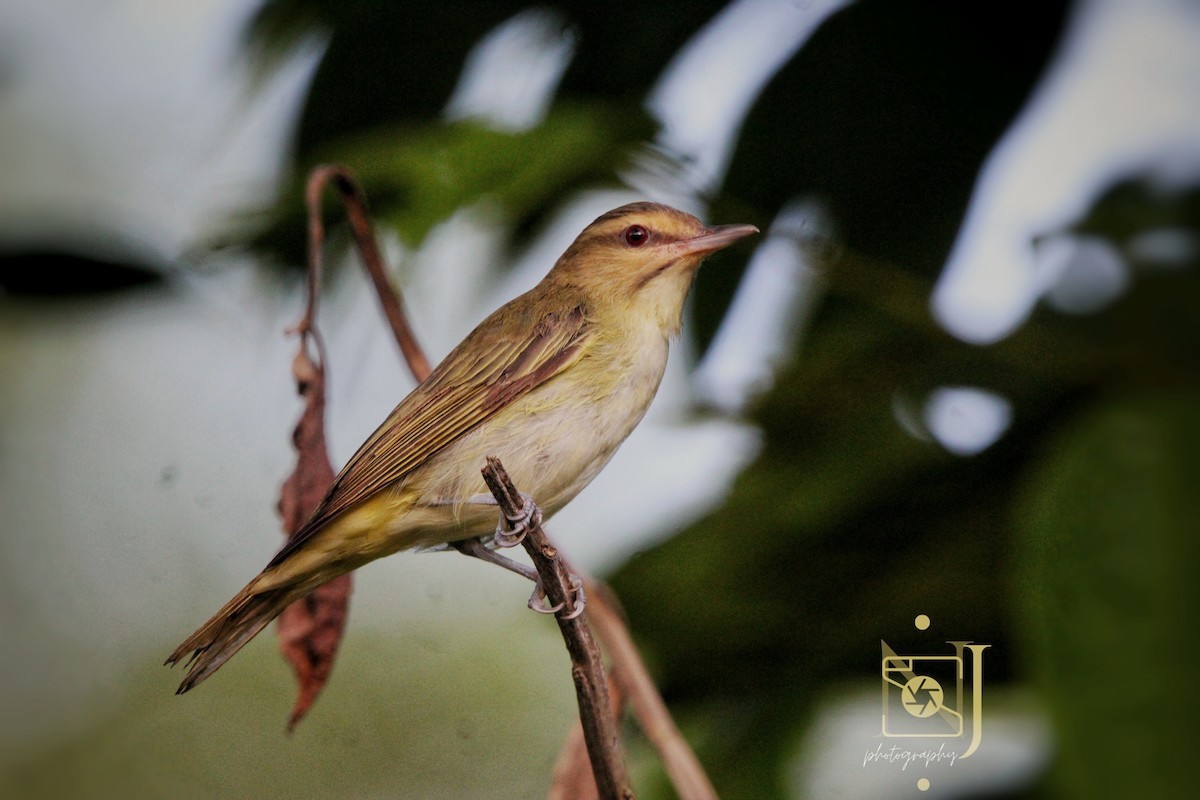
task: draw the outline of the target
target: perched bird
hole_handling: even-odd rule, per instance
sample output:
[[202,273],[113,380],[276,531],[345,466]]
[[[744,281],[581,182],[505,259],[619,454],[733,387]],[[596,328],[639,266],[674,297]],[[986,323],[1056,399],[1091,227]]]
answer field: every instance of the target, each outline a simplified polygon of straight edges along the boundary
[[488,455],[500,457],[514,482],[550,516],[574,498],[599,472],[643,416],[657,390],[666,365],[669,339],[680,330],[684,301],[702,258],[758,230],[750,225],[705,226],[695,217],[664,205],[640,201],[612,210],[588,225],[539,284],[487,317],[401,402],[349,460],[310,519],[255,578],[171,654],[168,665],[190,656],[190,670],[178,689],[181,694],[209,676],[290,604],[325,582],[383,556],[405,549],[436,546],[489,535],[497,517],[480,472]]

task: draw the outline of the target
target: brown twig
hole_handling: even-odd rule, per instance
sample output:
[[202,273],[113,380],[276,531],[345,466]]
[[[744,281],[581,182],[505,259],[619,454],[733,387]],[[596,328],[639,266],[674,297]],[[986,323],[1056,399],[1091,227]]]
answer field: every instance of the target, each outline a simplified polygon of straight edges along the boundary
[[[522,543],[538,572],[547,603],[562,609],[556,616],[572,665],[572,676],[575,684],[581,723],[598,795],[601,800],[626,800],[634,797],[624,766],[616,723],[610,705],[610,698],[603,663],[588,626],[581,615],[572,617],[576,601],[571,576],[557,550],[549,541],[537,520],[540,515],[535,514]],[[489,456],[482,472],[485,481],[506,516],[516,517],[525,503],[498,459]]]
[[[331,183],[338,192],[345,208],[347,219],[363,264],[371,278],[380,304],[408,366],[417,381],[423,381],[431,372],[430,364],[419,345],[404,313],[401,293],[391,282],[376,242],[374,230],[368,213],[365,195],[351,172],[341,165],[323,165],[311,170],[306,189],[308,215],[310,264],[309,275],[309,312],[305,319],[315,316],[316,293],[313,289],[313,282],[320,279],[319,259],[324,236],[324,228],[321,218],[320,195],[326,185]],[[313,265],[314,257],[319,261]]]

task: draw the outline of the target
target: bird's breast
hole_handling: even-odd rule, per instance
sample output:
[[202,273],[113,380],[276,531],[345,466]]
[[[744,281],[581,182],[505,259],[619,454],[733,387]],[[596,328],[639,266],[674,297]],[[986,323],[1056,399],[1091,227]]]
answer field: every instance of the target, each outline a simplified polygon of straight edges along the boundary
[[[489,455],[499,456],[518,489],[531,495],[547,515],[553,514],[578,494],[598,473],[641,420],[656,393],[667,362],[667,342],[660,331],[650,331],[648,336],[636,331],[629,335],[600,340],[579,362],[519,398],[443,450],[425,472],[424,501],[442,502],[451,498],[458,500],[488,492],[479,473]],[[459,507],[454,511],[465,520],[476,510]],[[487,526],[494,525],[494,512],[486,515]],[[461,464],[478,465],[465,472]]]

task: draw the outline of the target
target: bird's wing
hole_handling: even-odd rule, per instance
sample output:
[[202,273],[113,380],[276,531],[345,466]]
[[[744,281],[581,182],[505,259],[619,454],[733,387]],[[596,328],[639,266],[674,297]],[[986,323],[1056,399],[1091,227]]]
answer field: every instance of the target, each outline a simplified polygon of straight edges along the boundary
[[582,356],[592,333],[581,306],[568,311],[545,314],[524,336],[479,343],[476,335],[487,326],[486,322],[453,351],[391,414],[348,461],[314,515],[281,549],[269,566],[278,564],[333,518],[399,480],[433,454],[537,386],[565,370]]

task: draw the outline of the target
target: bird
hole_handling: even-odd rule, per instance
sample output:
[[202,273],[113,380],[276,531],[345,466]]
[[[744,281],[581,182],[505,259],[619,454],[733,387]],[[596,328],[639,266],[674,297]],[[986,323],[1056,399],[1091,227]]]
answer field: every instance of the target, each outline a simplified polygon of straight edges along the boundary
[[436,548],[486,538],[496,524],[496,509],[480,474],[488,455],[501,458],[508,473],[549,519],[590,483],[640,421],[656,393],[665,369],[670,341],[681,331],[683,306],[700,262],[707,256],[759,230],[748,224],[707,226],[694,216],[661,203],[634,202],[604,213],[584,228],[537,286],[505,304],[481,322],[395,408],[347,462],[316,509],[263,570],[168,656],[167,666],[186,660],[188,671],[176,693],[184,693],[210,676],[288,606],[325,582],[376,559],[402,550]]

